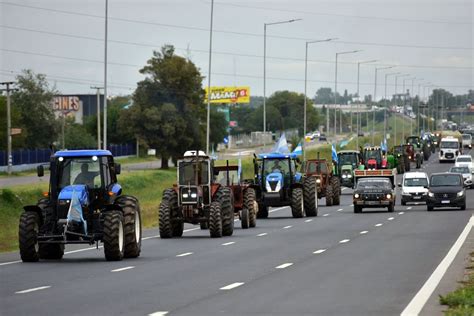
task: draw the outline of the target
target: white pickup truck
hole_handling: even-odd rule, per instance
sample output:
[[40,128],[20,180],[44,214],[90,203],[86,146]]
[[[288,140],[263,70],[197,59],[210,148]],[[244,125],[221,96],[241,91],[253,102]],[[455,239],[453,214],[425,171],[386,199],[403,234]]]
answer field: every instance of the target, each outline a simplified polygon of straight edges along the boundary
[[471,134],[462,134],[462,147],[465,148],[472,148],[472,138]]

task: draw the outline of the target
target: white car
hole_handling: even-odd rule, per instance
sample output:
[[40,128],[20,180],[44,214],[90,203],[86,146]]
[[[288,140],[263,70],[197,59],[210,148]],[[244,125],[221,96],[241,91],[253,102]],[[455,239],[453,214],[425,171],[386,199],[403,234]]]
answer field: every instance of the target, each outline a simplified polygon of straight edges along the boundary
[[462,147],[465,148],[467,147],[471,149],[472,147],[472,136],[469,134],[462,134]]
[[462,174],[465,186],[472,188],[474,187],[473,178],[473,176],[470,169],[468,167],[464,166],[458,166],[460,167],[455,166],[450,168],[449,172],[454,173],[458,173]]
[[457,167],[461,167],[465,166],[469,168],[474,175],[474,163],[473,158],[469,155],[461,155],[456,158],[455,165]]
[[401,189],[401,201],[402,205],[406,205],[409,202],[425,202],[427,197],[429,183],[429,179],[427,174],[423,172],[408,172],[404,173],[402,183],[397,184]]

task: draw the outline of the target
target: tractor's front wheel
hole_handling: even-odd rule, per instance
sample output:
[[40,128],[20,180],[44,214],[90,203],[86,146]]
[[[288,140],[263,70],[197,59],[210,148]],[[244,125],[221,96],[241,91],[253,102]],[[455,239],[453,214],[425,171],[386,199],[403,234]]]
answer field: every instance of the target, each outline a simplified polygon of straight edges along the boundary
[[331,206],[333,205],[334,189],[329,181],[328,183],[327,181],[326,188],[326,192],[325,196],[326,200],[326,206]]
[[222,236],[230,236],[233,234],[234,226],[234,212],[233,197],[231,189],[224,187],[220,187],[216,194],[216,199],[220,204],[221,208],[222,224]]
[[222,225],[222,221],[221,206],[219,202],[212,202],[210,206],[209,225],[210,237],[215,238],[222,237],[223,232]]
[[256,201],[256,197],[255,190],[252,188],[248,188],[244,191],[244,195],[243,199],[244,203],[244,208],[246,208],[249,212],[249,227],[254,228],[252,227],[256,227],[256,220],[259,209],[258,204]]
[[104,215],[103,232],[104,253],[107,261],[119,261],[123,259],[124,255],[125,242],[124,231],[124,222],[122,212],[113,210],[108,212]]
[[39,259],[39,247],[37,237],[39,230],[40,223],[40,219],[37,213],[31,212],[25,212],[21,214],[19,226],[19,241],[20,255],[23,262],[37,262]]
[[340,205],[340,200],[341,188],[339,178],[335,177],[332,177],[330,181],[330,186],[332,186],[333,190],[333,197],[332,202],[333,200],[333,205]]
[[304,186],[304,204],[306,215],[309,217],[313,217],[318,215],[318,208],[317,187],[316,178],[311,176],[306,178],[305,177]]
[[160,237],[165,239],[175,236],[179,237],[183,235],[178,233],[180,233],[180,227],[184,227],[182,222],[172,222],[172,210],[178,207],[177,197],[177,193],[172,189],[166,189],[163,193],[163,197],[159,207],[159,227]]
[[297,188],[293,188],[292,193],[292,197],[291,206],[292,216],[295,218],[300,218],[304,217],[304,200],[303,189],[298,187]]
[[259,203],[258,206],[257,218],[261,219],[265,219],[268,218],[268,213],[269,215],[268,208],[264,203]]

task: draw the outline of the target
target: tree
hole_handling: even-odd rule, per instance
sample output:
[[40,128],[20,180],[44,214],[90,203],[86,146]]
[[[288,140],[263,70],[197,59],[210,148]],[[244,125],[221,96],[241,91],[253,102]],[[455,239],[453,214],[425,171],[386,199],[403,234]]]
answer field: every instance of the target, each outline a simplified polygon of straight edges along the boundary
[[216,150],[218,144],[223,142],[223,138],[227,136],[227,122],[224,113],[218,112],[216,108],[212,108],[210,114],[210,144],[212,144],[212,149]]
[[65,133],[65,148],[72,149],[88,149],[97,147],[97,140],[93,135],[89,133],[84,125],[78,124],[74,122],[74,118],[66,118]]
[[20,118],[19,122],[22,126],[16,126],[27,129],[31,132],[26,135],[25,142],[26,148],[47,148],[53,142],[57,140],[59,125],[55,118],[51,104],[53,97],[56,93],[54,89],[50,87],[46,79],[45,75],[33,73],[31,70],[24,70],[21,74],[16,77],[18,90],[12,94],[12,105],[20,114]]

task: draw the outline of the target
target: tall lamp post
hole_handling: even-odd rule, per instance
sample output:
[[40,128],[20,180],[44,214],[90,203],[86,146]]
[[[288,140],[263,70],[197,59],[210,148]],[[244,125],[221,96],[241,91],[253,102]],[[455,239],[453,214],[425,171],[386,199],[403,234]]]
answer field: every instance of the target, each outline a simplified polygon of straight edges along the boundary
[[[401,75],[395,76],[395,96],[398,96],[398,79],[399,77],[403,77],[410,76],[410,74],[403,74]],[[394,126],[394,142],[396,146],[397,144],[397,119],[395,119]]]
[[210,153],[209,149],[210,145],[210,107],[211,85],[211,76],[212,54],[212,46],[213,24],[213,14],[214,0],[212,0],[211,3],[210,29],[209,53],[208,74],[208,93],[207,102],[207,119],[206,140],[206,155]]
[[[405,83],[406,81],[415,79],[415,77],[411,78],[407,78],[403,79],[403,94],[404,98],[403,107],[403,111],[402,115],[405,115],[405,111],[406,101],[407,95],[405,87]],[[406,129],[402,128],[402,142],[405,138],[405,130]],[[411,123],[411,118],[410,121]],[[410,132],[411,134],[411,131]]]
[[[357,131],[356,144],[356,148],[359,148],[359,140],[358,138],[361,127],[360,108],[360,95],[359,91],[360,81],[360,65],[370,63],[376,62],[379,60],[368,60],[370,61],[366,61],[358,62],[357,65],[358,65],[357,70],[357,96],[359,100],[358,108],[357,121]],[[366,113],[367,123],[367,127],[368,125],[368,110]]]
[[107,99],[108,95],[107,86],[107,68],[108,60],[107,62],[108,56],[108,0],[105,0],[105,29],[104,52],[104,107],[103,130],[103,149],[107,151]]
[[[336,129],[337,121],[337,108],[336,110],[337,104],[337,77],[338,71],[337,73],[338,60],[338,56],[340,55],[361,52],[361,50],[354,50],[352,51],[337,52],[336,54],[335,63],[335,81],[334,102],[334,136],[336,136],[337,132],[337,127]],[[340,134],[342,134],[342,106],[341,104],[340,109],[341,113],[340,114]]]
[[263,119],[264,145],[265,145],[266,123],[266,38],[267,26],[282,24],[291,23],[302,20],[303,19],[290,19],[292,20],[278,21],[279,22],[264,23],[264,50],[263,63],[264,61],[263,70]]
[[[386,67],[376,67],[375,70],[375,76],[374,91],[373,102],[375,105],[376,100],[377,86],[377,74],[379,70],[384,70],[393,68],[396,66],[390,66]],[[372,145],[375,145],[375,108],[373,111],[373,115],[372,134]]]
[[384,86],[384,98],[385,102],[384,107],[384,128],[383,139],[384,141],[387,133],[387,121],[386,117],[387,113],[387,78],[390,76],[401,74],[398,72],[396,73],[389,73],[385,74]]
[[[306,42],[305,49],[305,73],[304,94],[304,123],[303,140],[303,144],[302,148],[303,152],[303,159],[305,162],[306,154],[305,145],[306,141],[305,136],[306,138],[307,122],[307,80],[308,58],[308,48],[309,44],[324,42],[328,42],[336,39],[338,38],[331,38],[327,39],[321,40],[308,41]],[[327,107],[326,113],[327,111],[327,115],[329,115],[329,111]]]

